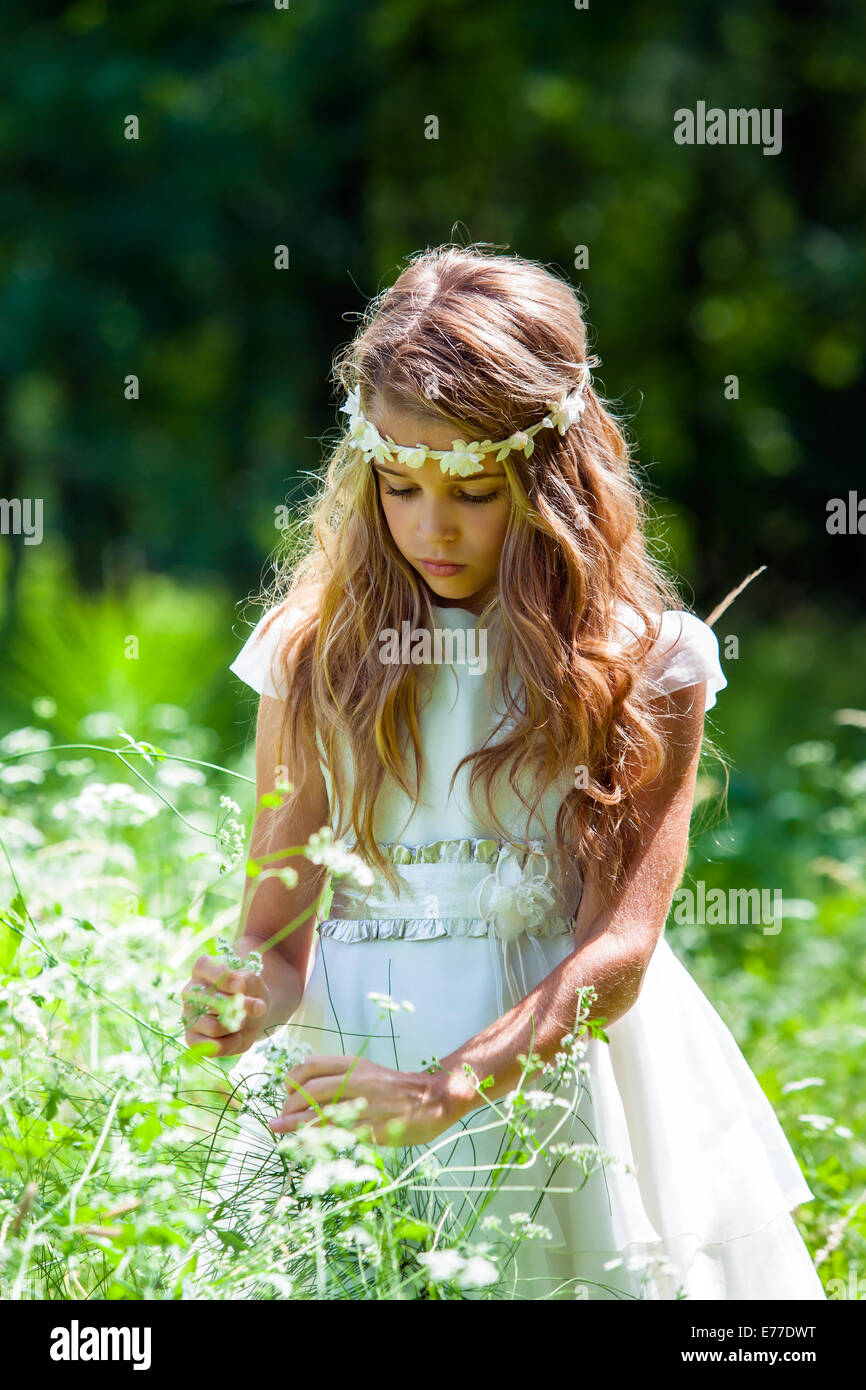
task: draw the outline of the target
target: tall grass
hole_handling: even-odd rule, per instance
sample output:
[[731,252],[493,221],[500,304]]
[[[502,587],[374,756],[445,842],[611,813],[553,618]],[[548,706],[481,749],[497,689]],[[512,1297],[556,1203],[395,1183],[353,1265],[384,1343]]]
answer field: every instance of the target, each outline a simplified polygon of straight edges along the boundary
[[[530,1163],[534,1188],[566,1163],[575,1189],[585,1180],[599,1154],[558,1151],[585,1082],[581,1059],[591,1030],[580,1019],[552,1073],[526,1079],[506,1101],[484,1102],[483,1120],[502,1132],[503,1170],[486,1175],[470,1211],[454,1202],[436,1170],[436,1156],[382,1148],[357,1138],[352,1103],[335,1106],[322,1124],[276,1139],[264,1122],[280,1102],[281,1073],[291,1060],[275,1046],[257,1076],[185,1047],[178,995],[196,955],[216,949],[238,922],[245,834],[255,809],[249,745],[223,767],[220,749],[241,739],[232,709],[222,706],[220,733],[208,721],[221,706],[188,708],[182,693],[204,669],[228,688],[223,669],[239,644],[219,628],[211,604],[210,632],[196,634],[189,595],[173,604],[146,584],[125,599],[82,600],[69,588],[38,609],[28,605],[7,651],[5,731],[0,750],[0,1296],[16,1298],[487,1298],[513,1296],[521,1249],[548,1236],[531,1209],[500,1221],[493,1200],[507,1170]],[[843,707],[846,688],[837,670],[829,703],[812,698],[800,737],[773,743],[779,707],[791,721],[789,691],[763,678],[749,686],[746,670],[723,695],[734,743],[757,750],[745,770],[733,767],[729,823],[695,835],[684,880],[725,888],[751,884],[782,888],[785,907],[782,931],[668,923],[667,938],[734,1032],[793,1144],[817,1199],[796,1215],[831,1297],[860,1297],[866,1260],[866,1102],[861,1084],[866,1046],[862,989],[866,945],[866,715]],[[258,1135],[262,1170],[240,1180],[227,1203],[219,1178],[240,1132]],[[801,684],[815,694],[836,639],[815,629],[813,664],[801,668]],[[147,656],[123,662],[128,635],[150,634]],[[785,633],[768,636],[766,661],[785,649]],[[698,806],[717,790],[708,778],[698,786]],[[764,729],[760,757],[754,721]]]

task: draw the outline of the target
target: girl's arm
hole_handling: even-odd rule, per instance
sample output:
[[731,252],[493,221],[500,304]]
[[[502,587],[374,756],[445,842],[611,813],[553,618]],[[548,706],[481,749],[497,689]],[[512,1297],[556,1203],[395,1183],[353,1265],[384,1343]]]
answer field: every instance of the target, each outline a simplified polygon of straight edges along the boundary
[[[562,1050],[561,1038],[575,1028],[577,987],[593,985],[598,996],[588,1015],[614,1022],[635,1003],[688,857],[689,830],[703,729],[706,685],[702,682],[666,696],[664,728],[670,754],[662,775],[639,791],[639,805],[647,829],[627,857],[627,877],[621,889],[603,909],[596,879],[588,872],[576,918],[574,951],[511,1010],[439,1062],[442,1069],[431,1078],[430,1102],[450,1125],[484,1103],[484,1096],[495,1099],[516,1088],[524,1071],[517,1054],[533,1051],[547,1064]],[[480,1082],[492,1075],[493,1083],[481,1096],[464,1080],[464,1064],[469,1064]]]
[[[297,1009],[303,996],[316,924],[315,908],[327,878],[327,869],[298,854],[276,853],[305,845],[311,835],[330,821],[327,792],[317,759],[312,758],[309,778],[295,807],[289,812],[285,806],[261,808],[254,820],[247,857],[264,860],[263,869],[290,867],[297,873],[297,884],[291,889],[279,879],[248,874],[243,895],[240,939],[235,942],[235,952],[242,957],[255,950],[262,953],[262,975],[229,967],[223,957],[200,956],[183,995],[194,1015],[186,1034],[188,1044],[208,1041],[214,1044],[217,1056],[235,1055],[250,1048],[268,1028],[287,1022]],[[278,756],[282,703],[263,695],[259,707],[256,738],[256,808],[264,794],[273,792],[277,782],[284,781],[287,758]],[[214,990],[219,995],[242,995],[243,1017],[223,1022],[214,1003],[201,1013],[202,1003]],[[297,918],[297,927],[272,945],[267,944]],[[297,783],[289,767],[288,781]]]
[[[311,771],[296,805],[289,814],[284,806],[262,808],[254,821],[248,857],[266,859],[265,869],[292,867],[299,877],[292,890],[278,878],[246,877],[242,908],[243,935],[234,947],[241,956],[253,951],[263,952],[263,977],[271,997],[271,1007],[261,1029],[287,1022],[302,1000],[316,925],[315,905],[327,880],[327,869],[298,854],[266,858],[275,852],[305,845],[311,835],[330,822],[327,789],[316,757],[307,744],[306,749]],[[281,779],[277,769],[287,766],[287,756],[277,757],[282,703],[263,694],[260,699],[256,735],[256,805],[266,792],[271,792]],[[270,938],[303,913],[303,918],[295,929],[270,948],[264,950]],[[297,778],[289,767],[288,780],[297,787]]]

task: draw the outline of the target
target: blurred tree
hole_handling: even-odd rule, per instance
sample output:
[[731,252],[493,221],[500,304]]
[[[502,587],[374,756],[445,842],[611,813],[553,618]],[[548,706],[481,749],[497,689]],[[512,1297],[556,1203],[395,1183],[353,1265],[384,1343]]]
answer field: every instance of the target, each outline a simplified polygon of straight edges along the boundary
[[[100,0],[26,5],[12,3],[0,68],[6,99],[0,138],[7,174],[0,196],[0,354],[3,496],[44,496],[47,527],[69,542],[80,581],[91,589],[135,566],[224,580],[245,593],[276,541],[274,507],[304,489],[339,421],[327,379],[332,355],[367,304],[415,249],[447,240],[482,241],[544,262],[581,288],[603,360],[601,383],[622,404],[660,514],[659,543],[705,610],[748,571],[767,563],[758,601],[773,606],[820,596],[846,606],[862,581],[862,538],[826,534],[826,502],[863,484],[857,440],[863,384],[864,11],[847,0],[792,12],[763,0],[701,1],[673,12],[641,0],[610,8],[429,5],[392,0],[369,9],[342,1],[283,10],[192,1],[180,11],[152,2],[111,10]],[[674,111],[697,104],[783,110],[783,143],[776,156],[755,147],[675,144]],[[14,587],[22,541],[13,536],[6,583]],[[288,269],[275,268],[275,247],[288,247]],[[724,395],[730,374],[738,378],[738,399]],[[431,114],[439,119],[438,139],[426,139]],[[588,267],[576,266],[576,247],[587,247]],[[140,395],[128,400],[124,385],[134,376]]]

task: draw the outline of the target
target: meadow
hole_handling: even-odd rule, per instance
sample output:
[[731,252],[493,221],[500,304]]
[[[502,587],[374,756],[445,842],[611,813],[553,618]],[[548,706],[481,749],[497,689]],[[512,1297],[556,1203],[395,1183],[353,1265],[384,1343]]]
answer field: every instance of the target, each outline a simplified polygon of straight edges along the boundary
[[[506,1297],[515,1250],[546,1235],[527,1211],[505,1230],[480,1207],[468,1221],[436,1196],[435,1159],[397,1169],[387,1152],[350,1134],[351,1107],[336,1108],[326,1125],[278,1142],[278,1178],[244,1185],[231,1209],[218,1207],[217,1175],[239,1126],[274,1112],[288,1055],[275,1044],[268,1071],[253,1082],[231,1075],[238,1059],[212,1060],[185,1047],[178,996],[194,959],[235,935],[255,796],[252,735],[256,696],[226,671],[246,633],[227,594],[154,576],[140,577],[123,596],[80,594],[58,555],[44,547],[38,566],[24,566],[14,622],[5,642],[0,741],[0,1297],[127,1300],[207,1298],[449,1299]],[[795,1215],[830,1298],[861,1298],[866,1285],[866,1098],[859,1083],[866,1058],[866,714],[855,698],[864,630],[814,611],[767,629],[744,630],[707,729],[731,762],[726,815],[719,812],[723,773],[712,757],[701,768],[685,886],[781,891],[782,929],[668,920],[668,940],[728,1024],[772,1103],[816,1197]],[[583,1025],[570,1036],[557,1074],[490,1107],[509,1163],[548,1162],[533,1138],[538,1114],[580,1090]],[[592,1153],[567,1155],[577,1180]],[[323,838],[322,853],[340,863],[340,850]],[[722,616],[720,642],[734,620]]]

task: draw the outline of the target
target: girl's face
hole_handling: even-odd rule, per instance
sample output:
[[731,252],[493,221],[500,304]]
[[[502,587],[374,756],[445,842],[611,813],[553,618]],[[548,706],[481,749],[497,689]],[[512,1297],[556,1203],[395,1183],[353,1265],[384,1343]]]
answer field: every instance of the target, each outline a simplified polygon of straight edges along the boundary
[[[484,456],[484,471],[462,477],[443,473],[438,459],[426,458],[421,468],[409,468],[394,459],[384,464],[371,461],[378,478],[379,493],[390,533],[399,551],[425,581],[439,605],[465,608],[478,614],[497,586],[499,558],[511,510],[511,498],[505,473],[492,452]],[[453,426],[427,420],[420,424],[416,416],[380,404],[372,418],[383,439],[388,434],[400,447],[424,444],[431,449],[450,450],[457,431]],[[452,574],[438,573],[423,564],[431,559],[462,566]]]

